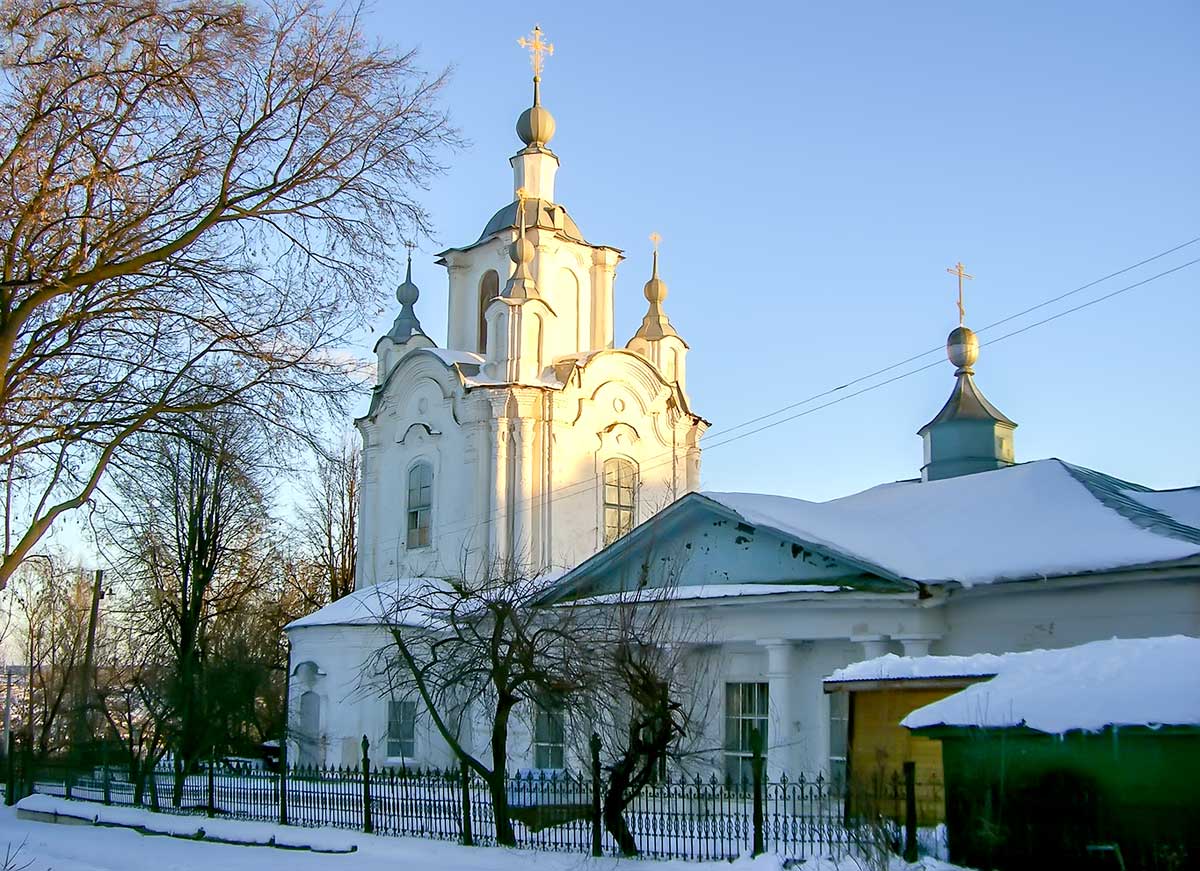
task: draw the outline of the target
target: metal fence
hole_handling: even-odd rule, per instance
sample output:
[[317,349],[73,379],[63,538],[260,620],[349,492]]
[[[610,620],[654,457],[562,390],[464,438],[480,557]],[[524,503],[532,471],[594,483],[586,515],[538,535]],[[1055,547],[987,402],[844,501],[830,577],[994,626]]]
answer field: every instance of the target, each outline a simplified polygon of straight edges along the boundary
[[[244,764],[216,762],[184,777],[167,765],[146,774],[137,789],[125,766],[102,765],[84,770],[59,762],[22,763],[10,766],[8,797],[10,801],[32,792],[121,806],[140,805],[157,812],[206,815],[307,826],[330,826],[389,835],[418,836],[485,845],[496,844],[492,799],[482,778],[464,772],[373,767],[293,767],[281,772]],[[905,839],[904,819],[891,811],[905,806],[906,782],[898,771],[870,801],[859,794],[849,801],[844,789],[821,776],[767,781],[760,776],[745,783],[731,783],[712,777],[671,777],[640,791],[623,815],[643,857],[703,860],[730,859],[748,852],[771,852],[789,860],[901,850]],[[506,779],[506,796],[518,846],[542,850],[616,854],[616,842],[601,825],[594,803],[606,788],[604,774],[565,772],[521,772]],[[919,784],[918,795],[941,797],[940,785]]]

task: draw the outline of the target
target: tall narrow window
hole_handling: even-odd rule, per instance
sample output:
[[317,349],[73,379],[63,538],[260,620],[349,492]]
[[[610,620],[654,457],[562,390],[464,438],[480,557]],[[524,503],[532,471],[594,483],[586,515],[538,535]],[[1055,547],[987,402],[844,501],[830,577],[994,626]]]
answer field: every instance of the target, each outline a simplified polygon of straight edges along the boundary
[[762,738],[765,757],[768,744],[768,683],[726,683],[725,729],[725,774],[735,784],[751,782],[753,777],[752,762],[753,757],[752,732],[757,729]]
[[432,501],[433,470],[430,464],[422,462],[417,464],[410,469],[408,477],[407,522],[407,548],[413,548],[430,546],[430,533]]
[[843,690],[829,694],[830,716],[829,721],[830,737],[829,764],[831,785],[834,790],[840,790],[846,783],[848,758],[850,697],[848,692]]
[[565,745],[563,716],[561,711],[539,705],[536,710],[534,728],[534,768],[559,770],[564,767],[564,745]]
[[324,760],[320,758],[320,696],[311,690],[300,695],[299,716],[300,725],[298,738],[299,750],[298,765],[309,767],[321,764]]
[[630,531],[635,523],[635,515],[637,480],[637,468],[632,462],[619,458],[611,458],[604,462],[604,501],[603,506],[604,542],[606,546]]
[[497,271],[489,270],[483,276],[480,283],[478,315],[478,351],[481,355],[487,352],[487,324],[485,314],[490,302],[499,295],[499,277]]
[[388,700],[387,742],[387,757],[392,758],[415,759],[415,738],[416,702],[411,700]]

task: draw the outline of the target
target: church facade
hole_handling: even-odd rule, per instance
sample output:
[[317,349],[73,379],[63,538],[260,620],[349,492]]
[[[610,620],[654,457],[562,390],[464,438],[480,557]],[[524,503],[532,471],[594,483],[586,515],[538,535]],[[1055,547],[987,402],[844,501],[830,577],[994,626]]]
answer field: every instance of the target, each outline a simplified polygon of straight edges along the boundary
[[[400,578],[469,577],[504,565],[533,577],[570,568],[626,533],[656,511],[699,486],[701,436],[708,424],[692,410],[687,390],[687,346],[664,312],[667,285],[658,275],[657,236],[652,273],[643,288],[647,311],[637,332],[621,346],[614,337],[615,276],[623,254],[615,247],[589,242],[554,192],[559,158],[549,147],[556,123],[540,99],[540,75],[535,74],[533,104],[516,122],[522,147],[511,159],[514,196],[487,221],[478,240],[437,255],[450,277],[447,345],[441,348],[423,331],[416,311],[420,294],[409,273],[396,295],[401,308],[392,328],[376,342],[377,378],[368,412],[357,421],[363,444],[356,587],[361,592]],[[292,733],[298,736],[292,758],[310,764],[349,764],[363,735],[386,735],[390,715],[387,701],[369,700],[356,688],[363,663],[384,641],[368,621],[340,616],[355,603],[343,601],[300,621],[289,630],[293,664]],[[406,757],[413,747],[413,710],[403,707],[406,753],[382,753],[379,761]],[[426,761],[448,762],[443,751],[422,751]]]

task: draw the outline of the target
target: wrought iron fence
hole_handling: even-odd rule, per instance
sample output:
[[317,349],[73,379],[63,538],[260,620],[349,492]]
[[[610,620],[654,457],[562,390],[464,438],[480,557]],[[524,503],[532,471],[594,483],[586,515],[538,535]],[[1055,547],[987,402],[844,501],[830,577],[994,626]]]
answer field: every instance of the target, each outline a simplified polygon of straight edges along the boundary
[[[285,771],[273,771],[250,764],[216,761],[186,775],[167,764],[133,778],[126,766],[102,765],[82,770],[59,760],[20,764],[10,767],[9,802],[31,792],[122,806],[138,805],[164,813],[198,814],[306,826],[330,826],[389,835],[417,836],[487,845],[496,844],[493,803],[485,782],[478,775],[457,769],[447,771],[384,767],[290,767]],[[900,773],[875,785],[875,796],[849,795],[844,787],[821,776],[767,781],[761,775],[753,780],[734,784],[711,776],[673,776],[642,790],[626,808],[623,815],[643,857],[703,860],[727,860],[751,851],[775,853],[787,860],[901,849],[903,843],[905,783]],[[603,795],[606,784],[603,772],[522,772],[507,778],[505,794],[518,846],[542,850],[580,852],[617,853],[617,845],[594,811],[595,788]],[[941,800],[940,784],[919,784],[926,801]]]

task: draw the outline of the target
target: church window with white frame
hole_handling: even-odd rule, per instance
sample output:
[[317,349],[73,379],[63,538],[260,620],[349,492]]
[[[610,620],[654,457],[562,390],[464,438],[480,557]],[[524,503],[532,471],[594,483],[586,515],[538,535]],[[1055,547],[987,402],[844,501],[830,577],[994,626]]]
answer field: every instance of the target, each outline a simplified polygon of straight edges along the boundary
[[537,705],[535,713],[533,744],[534,752],[534,767],[538,769],[553,770],[561,770],[564,766],[565,732],[562,710]]
[[412,700],[388,700],[387,738],[387,757],[393,759],[411,759],[416,757],[415,737],[416,731],[416,702]]
[[408,472],[407,519],[407,548],[429,547],[431,540],[431,529],[433,474],[432,466],[426,462],[420,462],[413,466]]
[[638,471],[634,463],[624,458],[609,458],[604,463],[603,507],[604,543],[605,547],[632,530],[636,522],[636,500],[638,481]]
[[765,759],[768,742],[768,684],[764,682],[732,683],[726,683],[724,759],[726,777],[734,784],[751,782],[753,777],[752,761],[753,757],[751,735],[756,728],[762,737]]

